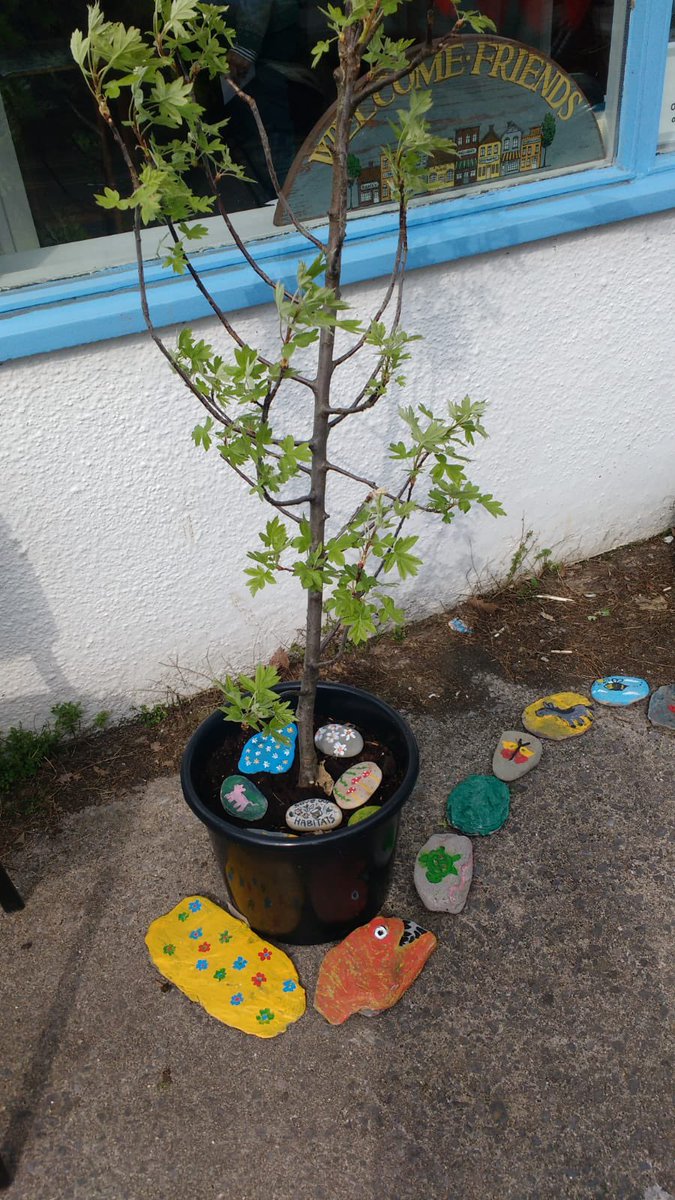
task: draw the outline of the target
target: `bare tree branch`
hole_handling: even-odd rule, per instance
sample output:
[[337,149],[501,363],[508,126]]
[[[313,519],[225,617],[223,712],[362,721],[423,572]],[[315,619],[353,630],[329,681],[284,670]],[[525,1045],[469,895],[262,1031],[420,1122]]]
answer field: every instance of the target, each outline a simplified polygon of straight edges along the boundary
[[318,238],[296,217],[285,196],[278,179],[274,165],[269,140],[255,100],[237,85],[232,78],[228,77],[227,82],[234,92],[250,109],[257,128],[264,154],[266,163],[272,186],[290,221],[300,234],[317,248],[323,254],[327,254],[327,246]]
[[327,462],[327,470],[350,479],[367,487],[373,492],[377,492],[391,499],[395,498],[379,486],[377,482],[358,475],[345,468],[331,462]]
[[[239,347],[243,348],[246,344],[204,284],[199,274],[194,267],[183,247],[183,257],[188,271],[199,291],[209,305],[216,316],[227,332]],[[167,219],[166,224],[174,244],[178,245],[181,241],[172,221]],[[259,359],[267,366],[271,365],[262,355],[258,354]]]
[[[407,261],[408,246],[407,241],[407,209],[403,199],[399,206],[399,231],[395,261],[386,291],[379,307],[370,324],[380,321],[389,304],[397,283],[404,273]],[[335,367],[339,367],[359,352],[365,344],[368,336],[367,330],[349,350],[345,352],[335,360]]]

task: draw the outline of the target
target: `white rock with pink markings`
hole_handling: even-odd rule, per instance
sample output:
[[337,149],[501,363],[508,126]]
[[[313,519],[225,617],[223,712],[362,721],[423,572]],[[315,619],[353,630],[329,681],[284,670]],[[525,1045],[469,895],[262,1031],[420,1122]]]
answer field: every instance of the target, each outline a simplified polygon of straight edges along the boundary
[[473,874],[473,853],[471,840],[465,836],[448,833],[431,835],[415,858],[414,877],[415,887],[423,903],[429,910],[459,914],[465,905]]

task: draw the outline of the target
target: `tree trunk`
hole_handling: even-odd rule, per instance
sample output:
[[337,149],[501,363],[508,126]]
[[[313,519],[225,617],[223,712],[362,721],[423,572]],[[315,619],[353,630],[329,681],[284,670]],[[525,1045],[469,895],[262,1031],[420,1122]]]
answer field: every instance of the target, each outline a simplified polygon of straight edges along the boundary
[[[346,31],[344,42],[340,42],[340,65],[336,71],[338,93],[333,160],[327,260],[325,279],[327,287],[340,294],[342,252],[346,233],[348,177],[347,164],[352,113],[353,88],[360,69],[360,60],[354,45],[353,31]],[[326,517],[327,449],[329,431],[329,413],[334,363],[335,329],[329,328],[321,331],[318,356],[312,437],[310,444],[312,455],[310,514],[311,548],[315,552],[324,545]],[[299,701],[297,710],[299,759],[299,786],[308,787],[316,783],[318,764],[314,741],[314,712],[319,671],[323,608],[323,590],[308,592],[304,662]]]

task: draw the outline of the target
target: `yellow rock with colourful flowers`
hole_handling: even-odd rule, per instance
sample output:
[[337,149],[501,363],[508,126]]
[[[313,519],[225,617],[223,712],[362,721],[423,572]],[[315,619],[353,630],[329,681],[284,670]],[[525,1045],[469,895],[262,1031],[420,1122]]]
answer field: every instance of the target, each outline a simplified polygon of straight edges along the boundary
[[183,900],[169,913],[155,920],[149,927],[145,940],[152,960],[162,975],[215,1018],[241,1031],[263,1038],[275,1037],[304,1014],[306,1006],[306,998],[293,963],[284,952],[264,941],[247,926],[204,897],[192,896]]

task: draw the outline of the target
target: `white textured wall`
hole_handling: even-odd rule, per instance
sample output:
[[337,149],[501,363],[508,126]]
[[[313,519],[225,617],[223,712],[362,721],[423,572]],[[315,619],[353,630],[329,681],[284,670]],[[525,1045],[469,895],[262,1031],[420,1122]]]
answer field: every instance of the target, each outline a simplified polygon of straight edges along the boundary
[[[197,417],[194,403],[145,338],[135,337],[4,365],[0,374],[0,479],[0,725],[45,718],[55,700],[81,699],[90,714],[106,707],[121,715],[135,703],[156,701],[167,683],[185,691],[198,688],[214,673],[241,666],[291,640],[302,621],[302,595],[294,584],[267,589],[252,601],[241,572],[260,510],[216,456],[196,451],[189,436]],[[410,614],[427,613],[506,569],[524,522],[559,559],[574,560],[655,533],[668,523],[674,502],[675,352],[673,321],[675,215],[631,222],[412,274],[408,278],[405,326],[426,336],[417,346],[405,401],[441,405],[466,393],[489,402],[489,440],[476,451],[474,477],[503,501],[509,517],[497,521],[481,511],[448,526],[427,526],[425,571],[403,594]],[[395,407],[350,421],[353,455],[363,475],[377,470],[386,442],[396,435]],[[253,338],[274,327],[267,309],[242,314],[243,333]],[[370,284],[352,291],[367,311],[379,289]],[[201,334],[217,336],[212,322],[202,322]],[[332,510],[338,512],[344,496],[333,496]]]

